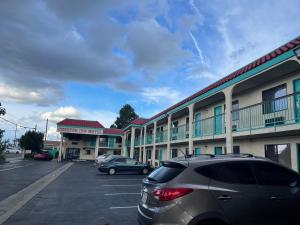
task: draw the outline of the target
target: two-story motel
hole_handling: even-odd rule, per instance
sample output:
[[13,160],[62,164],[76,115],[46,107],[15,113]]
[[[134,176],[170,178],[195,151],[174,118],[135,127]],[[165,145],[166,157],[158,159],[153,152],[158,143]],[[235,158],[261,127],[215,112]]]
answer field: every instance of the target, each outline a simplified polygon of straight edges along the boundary
[[121,154],[123,131],[119,129],[108,128],[104,128],[104,126],[97,121],[78,120],[72,119],[65,119],[57,124],[57,132],[60,132],[61,136],[59,156],[59,160],[63,159],[94,160],[98,155],[107,154]]
[[125,140],[122,149],[122,154],[157,166],[161,160],[169,159],[186,153],[191,154],[251,153],[255,155],[267,157],[299,171],[300,167],[300,37],[293,40],[243,67],[185,99],[148,119],[139,118],[132,121],[130,125],[126,127],[124,136]]

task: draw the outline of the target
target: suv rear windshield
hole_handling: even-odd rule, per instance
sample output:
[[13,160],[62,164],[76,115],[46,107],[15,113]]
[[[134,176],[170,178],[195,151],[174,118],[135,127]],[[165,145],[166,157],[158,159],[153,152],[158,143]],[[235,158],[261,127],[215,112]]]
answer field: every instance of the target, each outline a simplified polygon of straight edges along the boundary
[[153,181],[159,183],[164,183],[169,181],[173,179],[182,172],[185,168],[184,166],[161,166],[152,172],[147,178],[148,180]]

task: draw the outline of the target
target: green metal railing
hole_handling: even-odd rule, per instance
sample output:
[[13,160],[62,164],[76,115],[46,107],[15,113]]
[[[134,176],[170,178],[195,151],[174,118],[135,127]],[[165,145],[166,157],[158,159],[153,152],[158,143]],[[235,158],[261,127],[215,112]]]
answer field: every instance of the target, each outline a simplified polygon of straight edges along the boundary
[[187,139],[189,134],[187,133],[189,133],[187,129],[186,128],[186,124],[182,124],[184,125],[181,125],[177,127],[171,129],[171,140],[182,140]]
[[139,146],[140,145],[140,141],[139,137],[135,137],[134,142],[134,146]]
[[232,112],[232,128],[233,132],[251,130],[279,126],[292,124],[300,122],[300,93],[299,92],[275,99],[269,101],[265,101],[254,105],[248,106]]
[[193,122],[194,136],[195,137],[199,137],[217,135],[226,133],[225,132],[225,124],[224,122],[225,114],[223,113],[212,117],[211,117],[203,119]]
[[157,132],[156,135],[156,143],[160,143],[168,141],[167,140],[167,131],[159,131],[161,132]]
[[146,137],[146,144],[152,144],[153,142],[153,135],[151,134],[147,134]]
[[122,143],[118,143],[114,142],[115,143],[107,142],[99,142],[99,147],[112,148],[119,148],[121,144]]
[[125,143],[126,147],[130,147],[130,140],[126,140]]

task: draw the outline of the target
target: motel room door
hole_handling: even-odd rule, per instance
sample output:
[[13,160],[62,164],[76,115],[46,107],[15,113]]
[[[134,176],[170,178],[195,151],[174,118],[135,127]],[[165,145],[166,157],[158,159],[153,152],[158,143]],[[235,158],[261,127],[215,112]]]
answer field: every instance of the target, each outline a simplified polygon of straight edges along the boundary
[[299,93],[294,95],[294,99],[295,115],[295,120],[296,122],[300,122],[300,79],[296,80],[294,80],[294,93],[299,92]]
[[218,106],[214,108],[214,134],[221,134],[222,132],[222,106]]

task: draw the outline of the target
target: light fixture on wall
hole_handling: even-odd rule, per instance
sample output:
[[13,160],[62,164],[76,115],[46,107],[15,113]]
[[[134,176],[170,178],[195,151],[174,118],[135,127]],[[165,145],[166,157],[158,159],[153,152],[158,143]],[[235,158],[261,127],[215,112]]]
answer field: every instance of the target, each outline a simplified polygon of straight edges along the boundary
[[297,58],[300,59],[300,47],[296,49],[295,48],[294,52]]

